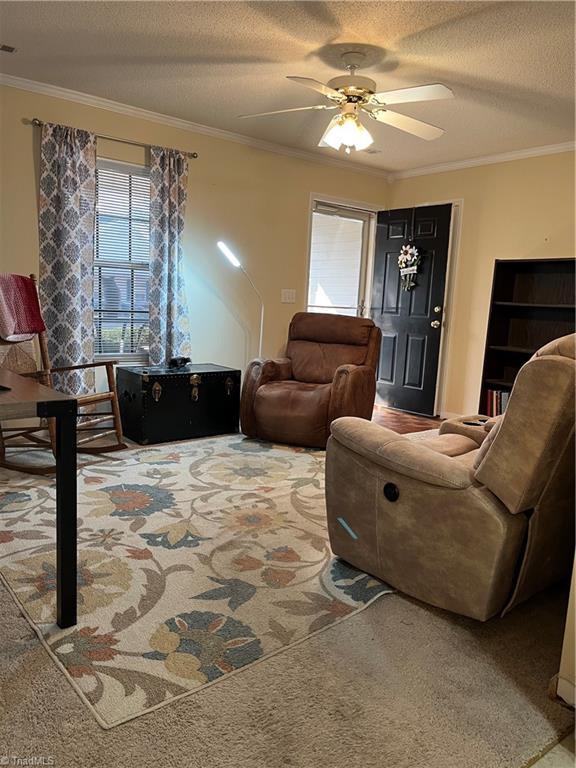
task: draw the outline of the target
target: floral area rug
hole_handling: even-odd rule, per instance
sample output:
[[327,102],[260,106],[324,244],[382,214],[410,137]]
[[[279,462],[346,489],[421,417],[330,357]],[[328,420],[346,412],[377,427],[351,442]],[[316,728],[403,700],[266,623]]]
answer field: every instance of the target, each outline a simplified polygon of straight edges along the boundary
[[61,631],[55,624],[55,490],[53,480],[0,469],[0,575],[51,654],[103,727],[111,727],[179,699],[287,648],[353,614],[391,588],[332,557],[328,544],[324,500],[324,453],[260,443],[235,435],[110,454],[105,460],[80,468],[78,477],[79,619],[77,627]]

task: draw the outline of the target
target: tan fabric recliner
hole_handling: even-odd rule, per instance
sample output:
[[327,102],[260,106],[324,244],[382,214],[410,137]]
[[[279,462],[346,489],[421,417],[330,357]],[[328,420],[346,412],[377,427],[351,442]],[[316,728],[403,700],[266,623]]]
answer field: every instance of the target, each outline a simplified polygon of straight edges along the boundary
[[375,398],[376,372],[379,357],[381,332],[370,319],[337,315],[301,312],[295,315],[290,324],[285,358],[274,360],[256,359],[249,364],[244,379],[241,401],[241,426],[243,433],[250,437],[308,447],[325,448],[331,422],[340,416],[353,416],[367,419],[371,418]]
[[573,560],[574,532],[574,419],[576,334],[558,339],[539,350],[519,371],[505,415],[495,420],[474,416],[443,422],[437,437],[404,437],[375,424],[348,418],[335,421],[327,449],[326,493],[330,541],[334,554],[415,598],[482,621],[507,610],[570,573]]

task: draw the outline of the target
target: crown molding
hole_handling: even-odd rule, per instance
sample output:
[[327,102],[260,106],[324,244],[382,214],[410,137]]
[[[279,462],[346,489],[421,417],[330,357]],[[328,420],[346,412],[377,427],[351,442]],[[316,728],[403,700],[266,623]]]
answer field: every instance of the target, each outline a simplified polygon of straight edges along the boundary
[[473,158],[466,160],[450,162],[411,169],[404,171],[392,172],[388,173],[389,182],[412,177],[455,171],[468,168],[501,163],[523,159],[566,152],[575,151],[576,147],[576,142],[567,142],[559,144],[541,146],[492,155]]
[[386,181],[390,179],[387,171],[351,161],[326,156],[257,139],[241,134],[196,123],[172,116],[159,113],[69,89],[0,72],[0,85],[49,96],[141,119],[190,132],[237,143],[257,149],[295,158],[379,177]]
[[468,168],[572,151],[576,150],[576,144],[572,142],[535,147],[498,154],[420,167],[396,172],[375,168],[351,161],[315,153],[257,139],[241,134],[196,123],[182,119],[65,88],[0,72],[0,84],[22,90],[41,94],[101,109],[194,133],[232,142],[281,155],[379,177],[389,183],[406,178],[455,171]]

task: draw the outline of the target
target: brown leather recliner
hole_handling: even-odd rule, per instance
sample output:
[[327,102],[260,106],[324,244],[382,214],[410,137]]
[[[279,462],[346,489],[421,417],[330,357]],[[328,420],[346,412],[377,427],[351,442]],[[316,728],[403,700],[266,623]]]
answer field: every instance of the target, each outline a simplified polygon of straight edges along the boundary
[[253,438],[308,447],[324,448],[329,435],[331,421],[342,416],[354,416],[369,420],[372,415],[375,395],[376,373],[380,350],[381,332],[370,319],[337,315],[300,312],[295,315],[290,324],[285,358],[274,360],[255,359],[248,365],[243,384],[241,402],[241,427],[244,434]]
[[571,573],[573,558],[574,530],[574,415],[576,359],[576,334],[555,340],[539,350],[519,371],[504,416],[483,424],[476,415],[444,422],[437,436],[402,436],[375,424],[350,418],[334,422],[327,450],[326,493],[329,535],[333,552],[356,567],[378,577],[411,596],[440,607],[483,621],[506,610]]

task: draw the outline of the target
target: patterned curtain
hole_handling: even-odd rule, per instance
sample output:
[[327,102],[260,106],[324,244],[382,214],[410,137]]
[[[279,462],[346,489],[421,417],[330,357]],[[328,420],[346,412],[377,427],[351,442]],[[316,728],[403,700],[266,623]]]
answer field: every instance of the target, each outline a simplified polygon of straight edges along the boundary
[[[57,367],[93,362],[93,273],[96,163],[96,136],[88,132],[64,126],[45,123],[42,127],[39,215],[40,267],[39,294],[48,336],[48,348],[52,366]],[[62,374],[54,384],[74,396],[94,389],[94,371],[84,371]]]
[[187,187],[188,164],[186,155],[177,151],[152,146],[151,151],[150,252],[151,265],[150,272],[149,299],[150,332],[149,355],[151,365],[164,365],[173,356],[190,356],[189,319],[184,285],[182,244]]

